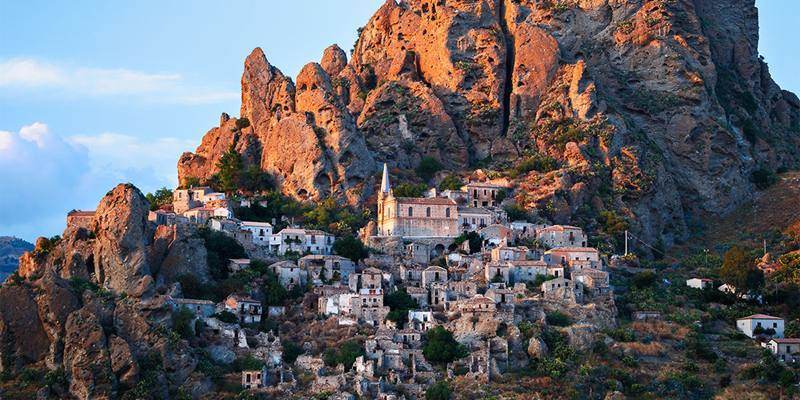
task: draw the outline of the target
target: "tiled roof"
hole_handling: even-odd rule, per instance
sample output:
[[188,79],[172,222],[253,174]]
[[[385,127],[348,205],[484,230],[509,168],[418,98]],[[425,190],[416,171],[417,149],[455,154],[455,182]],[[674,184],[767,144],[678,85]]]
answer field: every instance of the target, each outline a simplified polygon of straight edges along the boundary
[[453,206],[457,204],[453,199],[437,197],[427,198],[400,197],[396,197],[397,203],[410,204],[433,205],[444,205]]
[[737,320],[757,319],[778,320],[783,320],[782,318],[771,316],[764,314],[754,314],[746,317],[740,318]]

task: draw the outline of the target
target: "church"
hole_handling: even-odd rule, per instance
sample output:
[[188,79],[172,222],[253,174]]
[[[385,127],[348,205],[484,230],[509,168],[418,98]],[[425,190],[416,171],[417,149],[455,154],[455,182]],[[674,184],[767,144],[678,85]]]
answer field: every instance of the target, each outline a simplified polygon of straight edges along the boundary
[[394,197],[389,180],[388,167],[384,164],[381,186],[378,195],[378,236],[400,236],[406,238],[455,237],[461,234],[458,224],[458,207],[456,202],[449,198],[436,197],[424,198]]

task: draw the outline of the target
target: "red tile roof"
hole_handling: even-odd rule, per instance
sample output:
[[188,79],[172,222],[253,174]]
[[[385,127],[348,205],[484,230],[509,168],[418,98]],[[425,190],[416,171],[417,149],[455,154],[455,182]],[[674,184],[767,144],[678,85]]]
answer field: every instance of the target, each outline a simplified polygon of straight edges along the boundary
[[756,319],[779,320],[783,320],[782,318],[771,316],[764,314],[754,314],[746,317],[740,318],[737,320]]

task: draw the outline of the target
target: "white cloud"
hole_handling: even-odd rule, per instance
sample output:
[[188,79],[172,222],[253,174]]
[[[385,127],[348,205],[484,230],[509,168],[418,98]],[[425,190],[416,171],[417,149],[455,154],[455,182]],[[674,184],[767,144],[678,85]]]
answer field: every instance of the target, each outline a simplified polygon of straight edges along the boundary
[[0,61],[0,89],[12,89],[18,91],[43,91],[49,94],[76,96],[126,96],[133,95],[140,96],[150,101],[190,105],[219,103],[237,98],[237,92],[210,90],[196,87],[187,83],[180,74],[170,73],[150,73],[122,68],[109,69],[79,66],[53,64],[32,58],[12,58]]
[[16,235],[32,241],[37,236],[47,236],[58,234],[64,229],[66,212],[72,209],[93,209],[107,191],[119,182],[131,182],[145,192],[164,186],[173,187],[176,183],[176,164],[180,153],[194,144],[174,138],[162,138],[147,140],[134,136],[111,133],[62,137],[51,132],[46,124],[37,122],[20,128],[18,132],[0,131],[0,185],[7,195],[0,195],[0,235]]

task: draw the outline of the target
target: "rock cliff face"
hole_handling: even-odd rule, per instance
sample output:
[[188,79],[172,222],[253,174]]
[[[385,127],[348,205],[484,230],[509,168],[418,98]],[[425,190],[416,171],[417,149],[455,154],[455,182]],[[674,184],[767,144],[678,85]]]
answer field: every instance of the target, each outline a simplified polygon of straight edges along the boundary
[[[197,362],[187,355],[188,344],[166,338],[160,325],[171,326],[171,310],[163,293],[180,293],[180,286],[174,283],[179,274],[192,274],[202,281],[209,279],[205,246],[192,227],[156,227],[147,220],[148,203],[139,190],[130,184],[122,184],[109,191],[99,204],[90,230],[72,227],[67,229],[58,241],[39,238],[35,249],[20,258],[20,279],[9,279],[0,289],[0,372],[17,372],[29,366],[45,366],[51,370],[63,370],[68,386],[54,385],[51,390],[61,391],[48,394],[54,398],[109,399],[131,389],[143,379],[161,386],[162,398],[173,398],[179,385],[191,391],[209,384],[192,378]],[[148,370],[141,370],[140,361],[149,363]]]
[[634,220],[634,227],[648,237],[663,235],[667,242],[686,234],[688,221],[697,214],[727,212],[754,193],[749,178],[755,168],[797,167],[800,138],[800,102],[795,95],[782,90],[771,80],[767,66],[758,56],[758,19],[753,0],[714,2],[690,0],[573,0],[551,1],[515,0],[387,0],[362,29],[350,61],[337,45],[326,49],[319,64],[307,64],[294,83],[268,62],[259,48],[244,63],[241,115],[252,125],[237,131],[235,120],[224,117],[220,127],[210,130],[195,153],[185,153],[178,164],[181,181],[213,176],[220,153],[233,144],[247,162],[277,175],[286,194],[313,199],[335,194],[356,203],[371,194],[378,161],[406,169],[415,167],[422,157],[435,157],[453,171],[471,170],[476,164],[503,171],[521,157],[539,152],[559,161],[559,171],[530,172],[518,177],[517,201],[560,223],[572,220],[587,207],[595,211],[613,209]]

